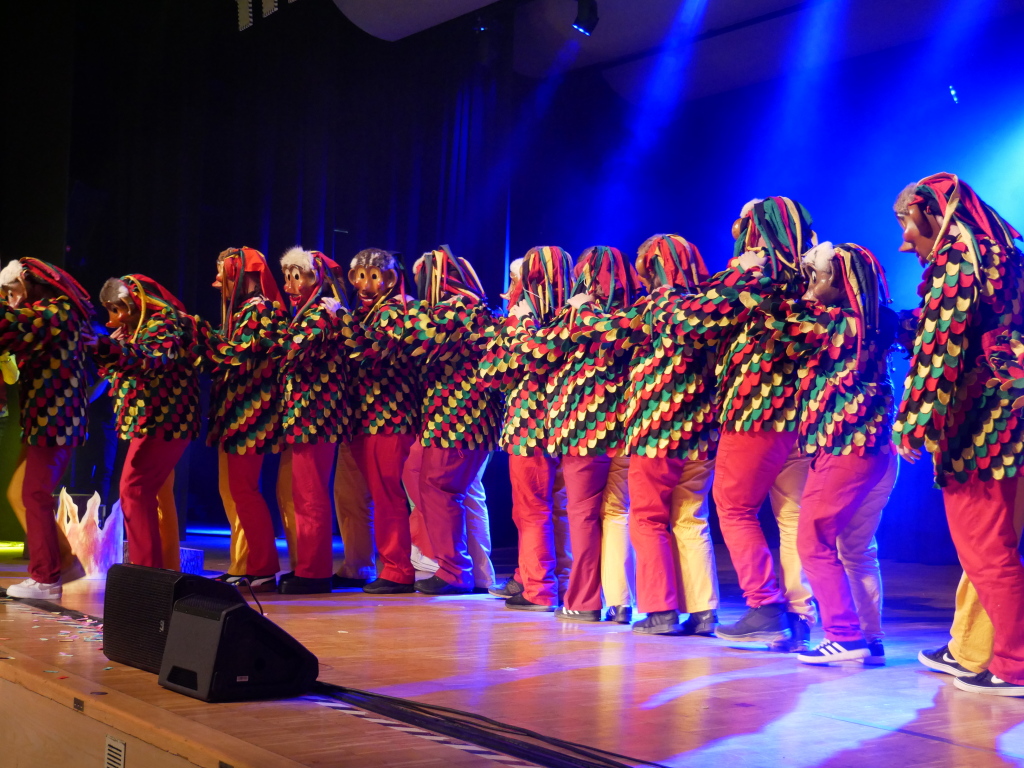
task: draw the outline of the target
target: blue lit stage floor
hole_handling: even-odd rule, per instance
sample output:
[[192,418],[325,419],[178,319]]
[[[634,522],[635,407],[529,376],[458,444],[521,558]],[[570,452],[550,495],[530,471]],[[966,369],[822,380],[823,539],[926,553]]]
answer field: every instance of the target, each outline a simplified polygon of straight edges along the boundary
[[[373,597],[355,590],[321,597],[270,596],[263,600],[266,613],[320,657],[322,681],[471,711],[553,736],[668,765],[692,766],[1024,766],[1024,699],[975,696],[955,689],[948,677],[927,671],[915,660],[918,649],[945,643],[957,569],[884,562],[888,666],[866,670],[858,662],[817,669],[755,646],[735,648],[717,639],[640,637],[618,624],[580,625],[557,623],[550,614],[514,613],[486,595],[431,598],[419,596]],[[96,643],[79,643],[73,656],[59,656],[71,643],[42,642],[26,627],[0,641],[18,659],[25,658],[123,693],[129,700],[173,714],[302,765],[393,765],[406,762],[394,750],[410,750],[409,764],[493,764],[493,760],[452,747],[399,732],[383,737],[386,725],[363,720],[358,726],[309,700],[208,706],[160,689],[151,675],[104,661]],[[743,611],[725,552],[719,558],[725,596],[724,620],[731,620]],[[64,605],[95,614],[101,611],[101,593],[96,586],[68,592]],[[207,549],[208,569],[223,563],[225,539],[189,539]],[[28,619],[9,602],[0,607],[8,629]],[[0,584],[11,583],[24,563],[0,563]],[[316,734],[313,752],[308,737],[296,738],[295,729]],[[358,745],[359,761],[344,745]]]

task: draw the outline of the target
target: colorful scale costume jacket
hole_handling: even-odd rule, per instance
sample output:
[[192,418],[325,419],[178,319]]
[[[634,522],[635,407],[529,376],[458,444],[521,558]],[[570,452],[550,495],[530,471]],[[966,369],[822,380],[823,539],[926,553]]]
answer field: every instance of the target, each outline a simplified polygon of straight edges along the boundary
[[607,340],[593,328],[598,313],[590,312],[581,320],[575,307],[567,306],[562,308],[548,327],[538,327],[533,318],[527,317],[510,329],[510,349],[534,366],[540,364],[546,367],[556,360],[561,361],[557,369],[549,375],[546,394],[549,406],[546,422],[548,437],[546,451],[553,455],[596,456],[621,454],[623,446],[622,420],[625,412],[629,357],[626,347]]
[[983,481],[1013,477],[1024,460],[1024,422],[1013,410],[1013,394],[1002,390],[986,353],[996,347],[1000,334],[1023,330],[1020,269],[999,243],[979,233],[976,238],[981,275],[976,274],[966,243],[960,240],[943,243],[925,271],[918,291],[923,301],[913,353],[895,429],[896,436],[908,449],[924,447],[934,454],[937,484],[944,485],[951,477],[962,483],[973,475]]
[[800,435],[806,451],[812,454],[819,451],[835,455],[889,453],[892,437],[893,389],[888,370],[888,352],[867,341],[860,355],[861,365],[858,371],[858,325],[862,322],[852,310],[793,299],[773,304],[769,302],[759,308],[774,343],[788,345],[795,357],[803,360],[800,371]]
[[76,447],[83,444],[87,438],[85,357],[80,340],[81,328],[80,317],[69,298],[62,295],[15,309],[0,302],[0,350],[16,355],[21,377],[20,395],[22,439],[26,444]]
[[231,320],[231,336],[227,338],[204,322],[199,325],[205,356],[213,365],[210,402],[208,445],[221,445],[225,452],[235,454],[276,452],[279,448],[280,412],[279,357],[274,354],[282,325],[286,322],[280,305],[258,295],[244,301]]
[[173,314],[158,309],[149,311],[133,340],[99,335],[96,357],[100,365],[100,373],[111,381],[111,394],[114,398],[118,434],[123,440],[157,433],[167,439],[196,438],[199,433],[199,383],[191,347],[192,340],[180,326]]
[[423,391],[420,441],[422,445],[442,448],[492,450],[497,447],[502,408],[490,390],[481,383],[478,370],[492,327],[490,313],[486,305],[456,296],[443,300],[432,307],[421,301],[410,303],[403,317],[397,317],[397,308],[382,313],[381,324],[395,341],[409,349],[414,362],[419,364]]
[[418,433],[420,425],[420,405],[419,384],[407,345],[385,332],[385,326],[394,332],[404,324],[406,306],[413,301],[410,297],[392,296],[370,312],[360,308],[354,314],[355,324],[351,355],[353,425],[355,434],[395,434]]
[[353,320],[346,310],[340,307],[337,317],[328,312],[319,302],[305,309],[284,328],[279,345],[283,382],[281,427],[285,442],[289,444],[300,443],[333,442],[351,439],[353,409],[347,397],[347,375],[346,356],[353,334]]

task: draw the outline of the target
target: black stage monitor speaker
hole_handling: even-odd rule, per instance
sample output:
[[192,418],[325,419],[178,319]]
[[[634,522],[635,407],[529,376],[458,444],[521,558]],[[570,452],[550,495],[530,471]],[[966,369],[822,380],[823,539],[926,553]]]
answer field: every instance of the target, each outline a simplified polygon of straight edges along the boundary
[[175,602],[184,597],[195,594],[218,597],[226,602],[245,605],[244,599],[232,585],[194,575],[136,565],[119,565],[111,566],[108,572],[104,602],[104,634],[103,651],[108,659],[156,674],[160,671],[168,631]]
[[318,658],[282,629],[247,605],[213,596],[195,594],[176,601],[161,666],[159,682],[164,687],[204,701],[217,702],[290,697],[306,693],[318,678]]

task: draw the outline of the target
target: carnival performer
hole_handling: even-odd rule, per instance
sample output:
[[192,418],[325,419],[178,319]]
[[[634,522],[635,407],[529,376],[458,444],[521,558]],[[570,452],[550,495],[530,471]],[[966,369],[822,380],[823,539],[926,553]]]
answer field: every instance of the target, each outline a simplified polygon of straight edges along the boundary
[[942,488],[948,523],[961,564],[993,626],[993,657],[984,672],[954,679],[955,686],[968,692],[1024,697],[1024,571],[1019,552],[1020,535],[1013,527],[1019,468],[1024,460],[1024,421],[1014,409],[1014,396],[1001,388],[992,356],[1007,338],[1024,330],[1021,304],[1024,285],[1024,262],[1016,241],[1021,235],[954,175],[940,172],[904,189],[894,206],[903,231],[902,252],[915,252],[924,271],[919,293],[922,297],[917,333],[904,393],[894,431],[900,455],[913,462],[923,449],[933,454],[937,484]]
[[279,564],[272,520],[266,503],[260,491],[259,479],[264,456],[279,451],[281,426],[281,390],[278,372],[280,331],[286,322],[281,294],[263,254],[249,247],[227,249],[218,256],[218,275],[213,287],[220,288],[222,300],[222,324],[218,330],[200,319],[197,324],[199,335],[198,350],[212,370],[207,443],[219,449],[223,474],[220,485],[226,511],[234,510],[248,549],[246,572],[227,579],[233,582],[244,576],[254,591],[276,592]]
[[93,308],[85,291],[65,270],[33,257],[10,261],[0,272],[3,299],[0,305],[0,352],[15,355],[20,374],[20,412],[22,436],[22,457],[7,494],[17,514],[23,510],[29,560],[29,578],[6,589],[9,597],[55,600],[62,597],[62,550],[71,562],[70,547],[56,525],[54,493],[69,463],[73,449],[83,443],[87,435],[86,410],[87,400],[82,327],[92,316]]
[[[559,512],[555,491],[561,456],[549,452],[546,419],[548,408],[548,383],[561,362],[561,358],[527,358],[511,349],[511,337],[520,322],[516,316],[510,316],[503,330],[495,336],[480,366],[481,378],[487,385],[499,387],[505,394],[505,414],[499,445],[508,453],[512,498],[512,514],[519,540],[517,569],[502,587],[490,593],[505,598],[506,607],[516,610],[553,612],[560,602],[559,571],[565,545],[560,546],[556,519]],[[551,246],[531,248],[524,257],[511,265],[507,302],[511,309],[523,301],[538,328],[546,329],[561,312],[572,289],[572,258],[564,249]]]
[[187,313],[183,304],[158,282],[139,273],[108,279],[100,291],[100,301],[108,311],[110,335],[87,334],[87,340],[100,366],[100,374],[110,380],[119,437],[129,443],[120,480],[120,496],[131,563],[151,567],[177,569],[179,540],[177,512],[173,495],[173,472],[188,446],[199,435],[199,382],[192,350],[196,335],[195,321]]
[[[512,330],[510,350],[532,361],[561,361],[548,383],[549,406],[545,424],[548,453],[559,455],[566,489],[571,542],[574,560],[564,605],[554,613],[559,621],[594,622],[601,621],[601,509],[612,457],[619,454],[622,446],[622,421],[629,357],[623,348],[609,348],[597,331],[579,322],[577,307],[590,301],[596,305],[595,314],[607,315],[632,304],[640,290],[635,270],[617,249],[597,245],[584,251],[576,265],[574,294],[548,327],[539,328],[532,317],[528,303],[520,302],[511,312],[523,321]],[[527,285],[524,273],[524,296]]]
[[[798,442],[798,389],[801,358],[783,345],[768,344],[771,333],[761,316],[754,315],[733,327],[728,337],[720,342],[716,370],[721,430],[712,490],[723,534],[749,610],[735,624],[717,626],[716,636],[739,642],[767,642],[771,651],[794,652],[809,650],[809,630],[815,619],[811,592],[802,574],[796,540],[801,497],[810,461]],[[745,266],[765,259],[765,273],[774,296],[797,298],[803,294],[800,259],[816,242],[809,213],[798,203],[784,196],[746,203],[733,227],[736,254],[729,268],[710,283],[712,287],[738,280]],[[780,533],[780,562],[784,587],[779,586],[767,541],[757,518],[761,506],[769,493]]]
[[319,251],[306,251],[297,246],[285,252],[280,261],[293,311],[292,319],[282,327],[279,345],[282,356],[282,402],[281,429],[284,441],[291,449],[291,484],[295,508],[295,570],[280,577],[279,591],[283,594],[305,594],[328,593],[332,591],[332,506],[329,488],[335,461],[335,443],[349,441],[351,433],[351,410],[346,395],[346,369],[347,343],[353,334],[351,317],[341,304],[342,293],[334,283],[332,268],[336,264]]
[[348,278],[357,293],[355,347],[351,354],[354,364],[351,390],[355,433],[352,444],[352,454],[369,489],[373,502],[372,529],[382,566],[378,577],[364,586],[362,590],[373,595],[413,593],[414,572],[410,559],[411,543],[408,505],[402,483],[402,472],[420,425],[420,399],[409,348],[383,331],[383,315],[387,314],[391,328],[406,315],[406,309],[413,300],[406,292],[402,265],[395,254],[375,247],[358,252],[351,262]]
[[468,552],[466,493],[497,443],[500,410],[490,392],[480,386],[478,369],[492,324],[481,283],[467,260],[455,257],[446,245],[423,255],[414,268],[421,300],[408,306],[403,318],[391,311],[382,318],[382,324],[397,342],[415,350],[423,389],[420,443],[423,447],[418,493],[426,529],[438,568],[434,575],[415,583],[416,591],[429,595],[466,593],[474,588],[473,564]]

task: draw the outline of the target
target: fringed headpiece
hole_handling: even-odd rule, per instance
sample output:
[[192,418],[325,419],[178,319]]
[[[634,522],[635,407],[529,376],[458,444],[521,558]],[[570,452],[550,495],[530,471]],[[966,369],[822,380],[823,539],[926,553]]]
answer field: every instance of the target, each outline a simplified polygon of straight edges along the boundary
[[260,251],[247,247],[229,249],[223,260],[224,275],[235,283],[231,295],[227,297],[222,287],[222,329],[228,337],[233,332],[232,318],[245,297],[244,276],[250,274],[258,276],[259,292],[266,299],[284,306],[283,298],[265,257]]
[[472,302],[484,301],[485,294],[479,279],[469,262],[462,258],[455,257],[446,244],[437,249],[423,254],[414,267],[421,299],[433,305],[451,295],[461,296]]
[[864,346],[865,339],[873,337],[879,330],[881,309],[891,302],[884,270],[876,256],[866,248],[852,243],[842,243],[834,246],[826,241],[809,250],[803,257],[803,262],[813,265],[817,271],[831,265],[834,277],[838,274],[841,279],[847,302],[858,318],[857,354],[859,359]]
[[585,250],[577,261],[574,272],[576,278],[573,293],[589,293],[599,300],[606,311],[630,306],[641,293],[641,287],[635,269],[617,248],[604,246],[595,246]]
[[8,284],[17,280],[24,282],[26,277],[39,283],[49,286],[59,294],[67,296],[84,319],[90,318],[94,310],[88,293],[71,275],[61,268],[39,259],[27,257],[9,262],[2,271],[3,276],[0,282]]
[[771,275],[775,279],[787,281],[799,279],[801,256],[817,243],[817,237],[811,227],[812,219],[808,211],[800,204],[787,197],[778,196],[749,202],[741,211],[740,222],[741,231],[735,242],[734,256],[738,256],[745,251],[753,249],[759,235],[763,242]]
[[100,297],[104,304],[111,301],[110,291],[116,291],[115,295],[117,299],[127,304],[132,304],[140,311],[140,319],[131,340],[134,342],[145,323],[148,313],[152,310],[168,312],[175,319],[177,324],[190,332],[194,331],[194,322],[187,312],[183,303],[162,285],[155,280],[138,273],[125,275],[120,278],[112,278],[106,282],[101,290]]
[[956,175],[948,173],[938,173],[920,180],[909,195],[902,194],[897,202],[897,213],[906,214],[906,208],[915,204],[941,219],[940,229],[932,251],[927,260],[933,262],[935,254],[949,235],[951,225],[955,223],[960,232],[951,239],[962,241],[968,247],[968,255],[980,280],[986,279],[983,270],[978,270],[979,262],[977,235],[984,234],[1002,246],[1009,257],[1019,264],[1021,260],[1021,253],[1014,241],[1021,238],[1020,233],[1000,216],[992,207],[983,201],[968,184],[961,182]]
[[562,308],[572,292],[573,280],[573,266],[572,257],[564,250],[556,246],[539,246],[529,250],[524,257],[521,270],[522,280],[522,297],[527,303],[533,315],[542,323],[549,321]]
[[314,279],[313,290],[305,303],[294,311],[293,322],[300,318],[309,307],[313,306],[329,293],[342,304],[346,304],[346,294],[339,278],[340,265],[319,251],[307,251],[296,245],[287,251],[280,259],[281,268],[295,267],[308,274],[312,275]]
[[656,279],[660,285],[680,287],[692,291],[703,280],[710,275],[697,247],[680,236],[673,234],[663,234],[650,237],[638,249],[638,260],[644,267],[645,271]]

